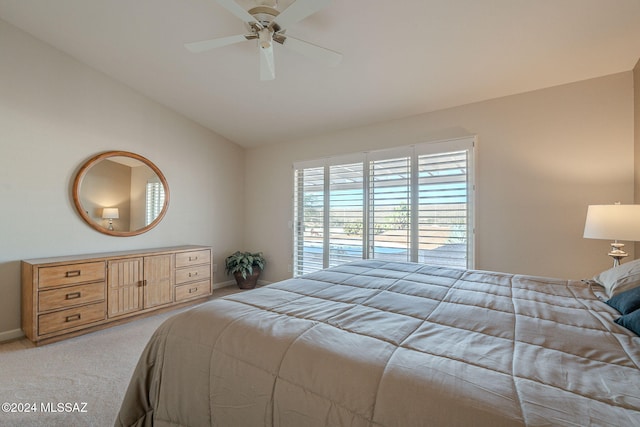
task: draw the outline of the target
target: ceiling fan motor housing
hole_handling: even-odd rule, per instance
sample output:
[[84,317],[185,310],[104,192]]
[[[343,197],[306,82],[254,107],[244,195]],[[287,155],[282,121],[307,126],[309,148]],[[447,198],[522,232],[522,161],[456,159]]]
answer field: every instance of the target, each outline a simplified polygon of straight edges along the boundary
[[[248,13],[254,17],[256,21],[262,25],[265,28],[271,27],[274,33],[280,32],[281,28],[277,23],[272,21],[279,15],[279,11],[274,8],[267,6],[258,6],[249,10]],[[252,31],[256,30],[249,22],[249,25]]]

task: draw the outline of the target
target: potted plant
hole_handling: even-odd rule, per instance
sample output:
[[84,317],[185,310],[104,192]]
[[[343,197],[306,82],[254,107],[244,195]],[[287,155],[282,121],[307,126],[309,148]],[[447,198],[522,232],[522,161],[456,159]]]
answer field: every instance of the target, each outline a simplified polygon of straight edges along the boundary
[[258,278],[265,265],[265,260],[262,252],[253,253],[237,251],[225,259],[226,274],[233,274],[240,289],[252,289],[256,286]]

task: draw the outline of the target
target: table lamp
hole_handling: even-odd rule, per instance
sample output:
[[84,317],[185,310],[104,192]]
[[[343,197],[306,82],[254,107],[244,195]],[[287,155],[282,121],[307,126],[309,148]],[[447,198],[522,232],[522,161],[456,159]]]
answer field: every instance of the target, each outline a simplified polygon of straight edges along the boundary
[[595,239],[610,239],[615,241],[611,243],[611,251],[607,254],[612,257],[614,267],[620,265],[620,261],[629,254],[623,250],[624,244],[618,242],[618,240],[632,241],[640,241],[640,205],[624,205],[617,203],[612,205],[589,205],[588,208],[583,237]]

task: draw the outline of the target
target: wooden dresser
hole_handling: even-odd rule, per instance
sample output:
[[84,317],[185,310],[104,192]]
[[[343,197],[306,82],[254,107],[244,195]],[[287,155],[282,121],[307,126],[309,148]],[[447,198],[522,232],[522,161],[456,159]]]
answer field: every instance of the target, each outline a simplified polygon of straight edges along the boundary
[[155,249],[25,260],[22,261],[22,328],[26,336],[38,345],[57,341],[132,320],[139,317],[199,302],[212,294],[212,261],[211,248],[202,246],[179,246]]

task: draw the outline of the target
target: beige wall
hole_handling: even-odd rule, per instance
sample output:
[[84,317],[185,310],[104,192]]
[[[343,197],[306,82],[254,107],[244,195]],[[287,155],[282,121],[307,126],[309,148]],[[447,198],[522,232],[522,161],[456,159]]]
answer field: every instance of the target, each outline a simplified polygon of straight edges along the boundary
[[[635,141],[634,145],[635,149],[635,163],[634,192],[634,200],[636,204],[640,204],[640,61],[639,59],[633,70],[634,102],[634,137]],[[636,253],[640,252],[640,242],[635,243],[635,249]]]
[[[29,258],[147,248],[189,243],[213,246],[214,262],[219,264],[225,255],[237,249],[242,242],[243,183],[228,178],[244,167],[244,152],[242,148],[176,114],[0,20],[0,169],[0,341],[20,334],[20,260]],[[81,164],[94,155],[107,150],[135,151],[153,161],[164,173],[170,186],[171,198],[168,213],[158,227],[140,236],[121,238],[101,234],[84,224],[74,208],[70,190],[74,175]],[[226,277],[218,272],[214,281],[227,281]]]
[[263,279],[273,281],[288,277],[292,254],[292,168],[292,162],[332,155],[470,135],[478,135],[476,173],[477,195],[476,224],[476,268],[567,278],[584,278],[611,266],[611,261],[607,256],[608,242],[581,238],[588,203],[633,202],[633,105],[632,72],[627,72],[605,77],[464,106],[273,146],[248,150],[246,160],[245,220],[247,224],[245,248],[264,251],[268,262]]

